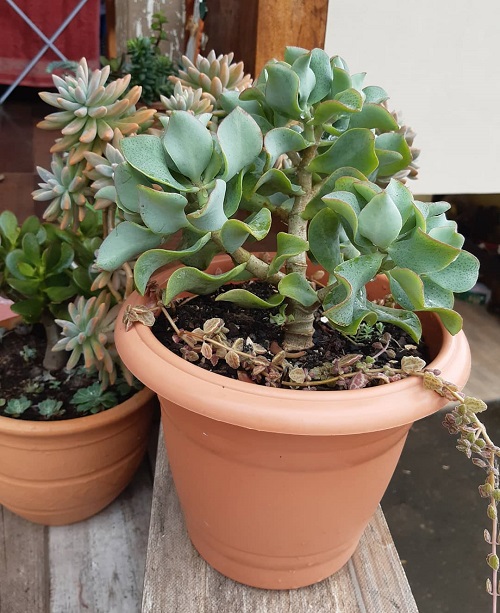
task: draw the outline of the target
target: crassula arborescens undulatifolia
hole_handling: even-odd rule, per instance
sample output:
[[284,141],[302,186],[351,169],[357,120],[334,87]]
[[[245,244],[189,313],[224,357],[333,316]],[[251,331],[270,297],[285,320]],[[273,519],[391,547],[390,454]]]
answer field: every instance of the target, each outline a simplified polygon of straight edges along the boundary
[[[163,135],[141,135],[121,141],[124,162],[116,167],[114,175],[118,204],[127,218],[112,231],[99,250],[98,266],[110,271],[140,253],[134,271],[137,288],[143,293],[151,276],[159,267],[177,260],[187,265],[171,275],[162,298],[166,304],[184,291],[207,295],[226,282],[251,276],[268,281],[277,291],[266,301],[241,288],[226,292],[219,297],[252,309],[286,305],[285,349],[292,350],[312,346],[313,312],[321,306],[332,327],[353,335],[362,321],[395,323],[418,339],[422,331],[415,311],[435,311],[450,332],[457,333],[462,319],[453,309],[454,293],[466,291],[476,283],[478,263],[475,257],[461,249],[464,241],[453,222],[445,218],[449,204],[416,202],[405,185],[391,178],[412,164],[412,153],[393,116],[385,108],[386,93],[380,87],[363,87],[363,75],[351,75],[340,57],[329,58],[324,51],[287,48],[284,61],[269,61],[254,84],[242,92],[222,92],[218,102],[226,117],[175,111],[163,120]],[[274,259],[267,262],[245,249],[246,239],[261,240],[270,232],[273,216],[286,223],[287,231],[277,233]],[[381,272],[388,277],[392,294],[401,308],[383,307],[367,299],[365,284]],[[228,252],[235,266],[224,274],[209,275],[203,271],[216,252]],[[306,275],[307,258],[317,261],[328,274],[323,286],[312,285]],[[182,236],[177,249],[160,249],[168,237],[180,231]]]

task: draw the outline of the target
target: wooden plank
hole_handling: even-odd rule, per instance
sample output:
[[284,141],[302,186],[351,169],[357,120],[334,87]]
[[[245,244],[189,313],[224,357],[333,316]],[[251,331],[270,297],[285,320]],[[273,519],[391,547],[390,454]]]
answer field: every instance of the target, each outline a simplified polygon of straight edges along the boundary
[[42,526],[29,522],[15,515],[0,505],[0,611],[7,613],[47,613],[49,604],[49,583],[47,557],[47,529]]
[[472,366],[470,378],[464,390],[469,395],[478,397],[487,402],[500,399],[500,321],[498,317],[488,313],[485,306],[472,304],[456,299],[455,304],[456,310],[461,314],[464,320],[464,331],[470,344],[472,359]]
[[115,0],[115,48],[118,55],[126,52],[126,44],[128,39],[140,36],[149,36],[152,16],[154,12],[161,12],[167,17],[168,21],[164,28],[167,35],[167,40],[162,42],[160,46],[164,53],[177,60],[184,51],[185,43],[185,13],[184,0],[156,0],[145,2],[137,2],[137,0]]
[[244,60],[246,72],[257,75],[267,60],[274,58],[282,59],[285,45],[301,46],[307,49],[324,46],[328,7],[328,0],[277,0],[270,2],[263,0],[250,0],[243,2],[236,0],[210,0],[209,9],[205,22],[205,33],[209,36],[204,54],[213,48],[218,54],[234,51],[236,61]]
[[142,609],[142,613],[197,613],[201,610],[205,613],[304,613],[312,611],[316,613],[418,613],[414,600],[381,510],[379,509],[363,536],[358,549],[349,563],[332,577],[318,584],[297,590],[277,591],[261,590],[244,586],[224,577],[204,562],[189,541],[169,468],[164,442],[160,438],[155,480]]
[[[49,558],[51,578],[51,613],[69,612],[74,613],[136,613],[139,609],[141,600],[152,493],[152,483],[149,465],[145,458],[133,481],[117,500],[99,514],[85,521],[68,526],[49,528]],[[32,609],[25,608],[26,613]]]

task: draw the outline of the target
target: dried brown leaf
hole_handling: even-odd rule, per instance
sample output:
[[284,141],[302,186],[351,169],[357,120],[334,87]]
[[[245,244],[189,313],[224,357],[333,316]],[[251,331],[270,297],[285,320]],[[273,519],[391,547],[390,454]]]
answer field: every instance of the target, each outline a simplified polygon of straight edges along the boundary
[[230,350],[231,351],[228,351],[225,357],[225,360],[228,365],[229,366],[234,369],[238,369],[240,365],[240,358],[238,354],[234,351]]

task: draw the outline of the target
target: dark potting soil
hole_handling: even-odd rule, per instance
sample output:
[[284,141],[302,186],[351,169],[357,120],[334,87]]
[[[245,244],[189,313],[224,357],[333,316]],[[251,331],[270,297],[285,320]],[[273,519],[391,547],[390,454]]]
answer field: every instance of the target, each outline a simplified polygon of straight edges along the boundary
[[[273,386],[282,387],[288,373],[297,368],[304,370],[306,377],[310,372],[314,379],[331,377],[340,373],[352,372],[358,368],[354,363],[344,367],[336,361],[344,356],[359,356],[355,362],[365,362],[367,355],[370,369],[382,368],[386,365],[399,369],[403,356],[417,356],[429,362],[427,347],[422,341],[417,345],[405,331],[393,325],[384,325],[383,329],[363,327],[365,334],[359,334],[354,338],[348,337],[331,328],[319,310],[315,315],[314,345],[297,358],[288,357],[282,379],[272,382]],[[169,311],[179,331],[192,331],[197,328],[203,328],[203,323],[212,318],[221,318],[227,331],[226,336],[230,346],[237,338],[250,339],[246,346],[251,348],[251,343],[256,343],[267,350],[263,357],[271,361],[284,341],[282,327],[271,320],[280,309],[245,309],[226,301],[215,301],[216,296],[235,287],[247,289],[262,298],[269,298],[269,285],[256,281],[251,281],[241,285],[227,285],[212,294],[178,301]],[[224,376],[266,385],[271,383],[263,377],[249,377],[248,369],[233,368],[220,358],[216,364],[202,355],[198,347],[198,355],[189,350],[190,359],[202,368]],[[178,337],[166,317],[160,313],[152,329],[156,338],[177,355],[185,357],[190,347]],[[327,385],[308,384],[306,389],[328,390],[353,388],[359,384],[359,379],[346,378]],[[388,380],[369,377],[369,381],[364,381],[359,387],[378,385]],[[388,333],[391,337],[386,351],[381,351],[382,347],[387,345]],[[401,375],[395,375],[390,381],[399,379]],[[375,356],[373,363],[370,359]]]
[[[11,331],[4,332],[0,338],[0,410],[0,416],[13,417],[6,411],[9,400],[24,397],[32,404],[17,418],[22,420],[43,421],[47,419],[40,414],[37,409],[39,403],[47,399],[63,402],[57,416],[49,419],[65,420],[97,412],[109,407],[97,406],[92,410],[78,410],[71,400],[77,391],[89,387],[97,382],[97,376],[88,374],[82,367],[71,371],[65,370],[48,372],[42,367],[45,350],[45,333],[42,326],[20,326]],[[108,388],[116,398],[115,404],[122,402],[138,391],[125,384]]]

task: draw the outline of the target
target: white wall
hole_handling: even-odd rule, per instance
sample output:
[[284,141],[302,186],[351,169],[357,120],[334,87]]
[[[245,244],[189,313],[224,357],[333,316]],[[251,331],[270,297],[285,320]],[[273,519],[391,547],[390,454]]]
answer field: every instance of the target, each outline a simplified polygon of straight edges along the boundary
[[352,72],[367,72],[366,84],[380,85],[389,93],[391,110],[402,110],[404,121],[418,133],[414,145],[421,149],[419,179],[409,183],[412,191],[419,194],[484,193],[500,193],[500,0],[359,0],[350,3],[330,0],[325,47],[329,54],[342,56]]

